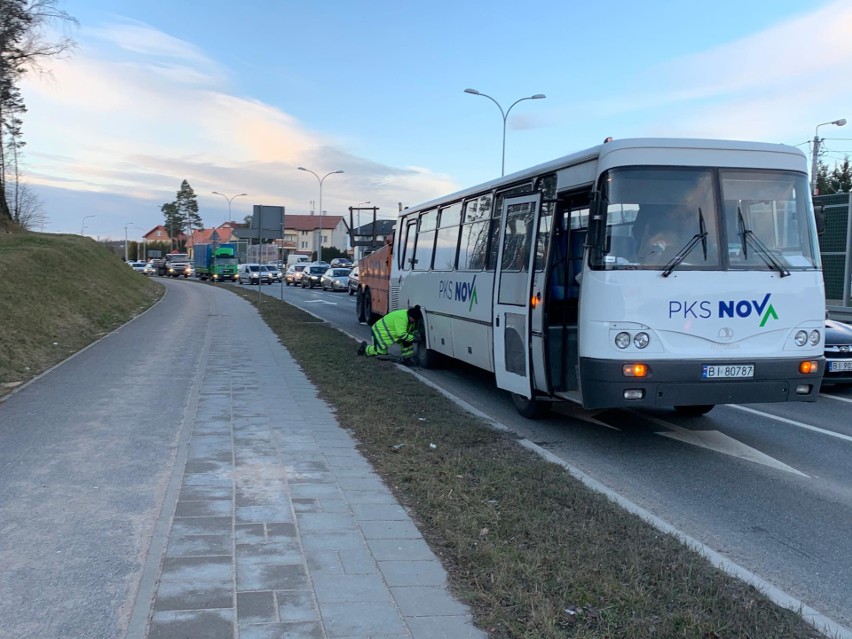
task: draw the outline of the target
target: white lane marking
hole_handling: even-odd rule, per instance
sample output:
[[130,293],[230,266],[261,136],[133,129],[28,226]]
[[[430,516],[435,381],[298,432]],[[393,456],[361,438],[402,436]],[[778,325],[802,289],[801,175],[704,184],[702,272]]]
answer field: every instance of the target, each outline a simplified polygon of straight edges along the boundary
[[852,403],[852,398],[841,397],[828,394],[820,393],[819,397],[831,399],[839,401],[848,403]]
[[687,429],[651,416],[644,416],[649,420],[667,429],[669,432],[657,432],[656,434],[696,446],[704,448],[728,455],[808,478],[809,476],[723,433],[713,430],[701,430],[695,431]]
[[726,404],[726,406],[739,410],[771,419],[829,436],[837,438],[846,441],[852,442],[852,436],[850,436],[824,429],[800,422],[780,417],[753,409],[738,405]]
[[312,300],[306,300],[301,303],[305,304],[318,303],[322,304],[331,305],[337,305],[337,303],[336,302],[332,302],[322,299],[316,299]]

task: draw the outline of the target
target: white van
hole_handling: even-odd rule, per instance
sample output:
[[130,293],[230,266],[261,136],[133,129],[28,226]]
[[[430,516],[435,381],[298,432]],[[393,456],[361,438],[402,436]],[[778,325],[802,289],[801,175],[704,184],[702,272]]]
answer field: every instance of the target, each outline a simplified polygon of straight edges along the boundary
[[306,264],[310,262],[310,257],[305,255],[295,254],[291,254],[287,256],[287,265],[290,266],[296,264]]

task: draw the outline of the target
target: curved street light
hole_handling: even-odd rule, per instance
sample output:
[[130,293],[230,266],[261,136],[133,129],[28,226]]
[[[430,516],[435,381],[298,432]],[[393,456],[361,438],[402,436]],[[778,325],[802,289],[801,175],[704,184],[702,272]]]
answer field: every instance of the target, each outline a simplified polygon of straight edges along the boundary
[[229,209],[228,210],[228,221],[230,222],[232,221],[231,212],[231,204],[234,199],[241,196],[247,196],[247,193],[243,193],[235,195],[229,198],[229,197],[221,193],[213,191],[212,194],[216,194],[221,196],[227,200]]
[[323,216],[322,201],[322,189],[324,180],[331,175],[344,173],[344,171],[340,170],[329,172],[321,178],[318,174],[311,170],[300,166],[298,170],[309,172],[315,176],[319,184],[319,201],[320,233],[320,237],[317,255],[317,261],[322,262],[322,234],[323,230],[322,221]]
[[96,215],[92,214],[91,215],[87,215],[83,216],[81,226],[81,236],[86,234],[85,233],[86,223],[86,219],[95,217]]
[[473,95],[481,96],[487,98],[496,104],[500,111],[503,121],[502,150],[501,176],[505,175],[505,154],[506,132],[506,124],[509,113],[514,106],[520,102],[527,100],[534,100],[547,98],[545,94],[536,94],[531,96],[520,98],[513,103],[504,111],[501,105],[494,98],[475,89],[467,88],[463,92]]
[[812,168],[811,185],[811,191],[812,195],[817,195],[817,180],[818,160],[820,140],[818,132],[819,127],[826,125],[844,126],[847,121],[843,118],[840,119],[819,124],[816,126],[813,144]]

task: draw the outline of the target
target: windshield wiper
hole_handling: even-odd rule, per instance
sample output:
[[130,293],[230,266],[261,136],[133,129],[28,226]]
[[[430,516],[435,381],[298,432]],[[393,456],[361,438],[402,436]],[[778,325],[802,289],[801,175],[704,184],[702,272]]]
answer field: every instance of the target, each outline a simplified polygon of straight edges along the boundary
[[699,207],[698,215],[699,219],[699,232],[693,236],[690,240],[666,265],[662,273],[662,277],[668,277],[684,260],[699,242],[701,242],[703,251],[704,261],[707,262],[707,231],[701,208]]
[[738,226],[742,244],[743,256],[747,261],[748,257],[748,242],[752,243],[758,255],[764,262],[769,267],[779,272],[780,276],[783,277],[791,275],[790,271],[782,264],[778,260],[751,229],[747,228],[740,207],[738,207]]

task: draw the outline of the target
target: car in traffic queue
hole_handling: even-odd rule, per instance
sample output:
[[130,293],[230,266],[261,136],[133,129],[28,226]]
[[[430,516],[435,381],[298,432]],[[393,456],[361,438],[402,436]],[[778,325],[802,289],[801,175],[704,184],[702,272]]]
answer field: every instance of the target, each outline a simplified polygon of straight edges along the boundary
[[307,265],[307,263],[297,263],[299,264],[294,264],[288,267],[284,275],[284,281],[287,286],[294,285],[294,286],[299,284],[303,272]]
[[283,278],[283,275],[279,267],[273,264],[267,264],[262,266],[270,275],[272,282],[281,282]]
[[157,268],[156,264],[152,261],[145,264],[143,268],[142,273],[148,276],[153,276],[157,274]]
[[342,257],[338,257],[331,260],[330,265],[331,267],[348,268],[352,269],[353,265],[352,261],[347,258]]
[[348,293],[350,296],[355,294],[357,292],[360,280],[359,273],[359,267],[356,265],[351,271],[348,278]]
[[315,262],[308,265],[305,268],[300,279],[300,286],[303,288],[313,288],[321,285],[321,279],[324,273],[330,268],[328,264]]
[[264,266],[256,263],[240,264],[238,270],[238,283],[243,284],[271,284],[272,280],[269,271],[261,267]]
[[352,269],[339,267],[331,267],[321,276],[320,284],[323,290],[340,291],[348,291],[349,287],[349,275]]
[[823,381],[823,385],[842,384],[852,384],[852,326],[835,320],[825,319],[825,348],[824,352],[826,363]]
[[142,273],[146,264],[144,261],[137,261],[131,260],[126,263],[132,267],[134,271]]

